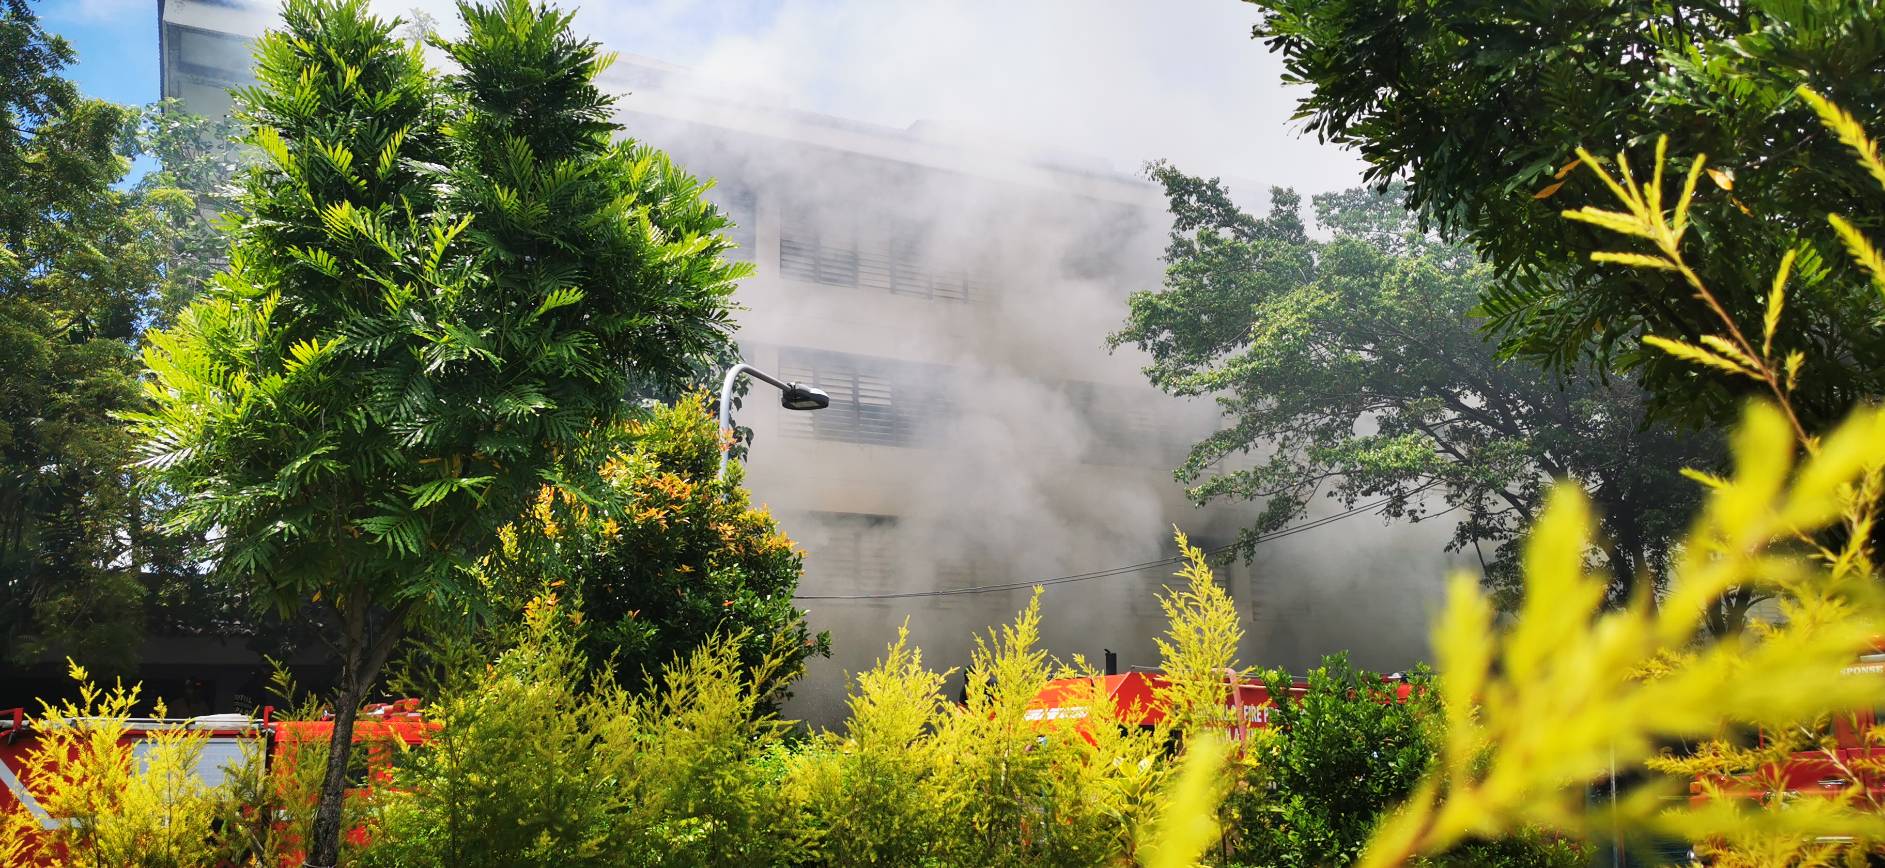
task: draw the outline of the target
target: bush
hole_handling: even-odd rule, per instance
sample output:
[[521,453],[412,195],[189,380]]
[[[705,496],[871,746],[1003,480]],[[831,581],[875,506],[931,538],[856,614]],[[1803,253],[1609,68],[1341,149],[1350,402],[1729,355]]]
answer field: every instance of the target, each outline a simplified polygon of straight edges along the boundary
[[141,760],[123,745],[131,712],[140,699],[140,687],[118,684],[108,690],[95,685],[84,668],[72,663],[70,673],[79,686],[79,700],[43,706],[41,719],[36,722],[36,744],[26,753],[20,775],[29,793],[58,824],[41,832],[34,816],[21,809],[9,813],[0,824],[0,856],[7,865],[40,862],[96,868],[198,866],[214,864],[221,854],[216,820],[226,793],[206,786],[197,770],[208,733],[182,728],[155,731],[146,738]]
[[825,859],[833,864],[931,865],[940,840],[949,830],[943,813],[950,787],[937,772],[942,760],[931,734],[947,707],[941,696],[944,675],[924,668],[920,649],[908,646],[906,628],[874,668],[859,675],[849,700],[849,727],[845,737],[824,736],[785,756],[791,798],[801,807]]
[[673,403],[644,409],[628,422],[599,430],[559,463],[557,487],[545,486],[529,511],[499,530],[500,548],[486,563],[486,578],[519,607],[546,582],[561,582],[566,595],[577,597],[585,620],[578,639],[585,663],[609,667],[622,687],[639,692],[663,665],[716,636],[740,635],[739,657],[748,668],[767,664],[780,685],[796,678],[807,656],[829,653],[828,635],[812,635],[792,599],[802,568],[802,554],[763,508],[753,507],[734,464],[725,479],[715,478],[722,445],[716,418],[708,411],[705,396],[697,393]]
[[[378,839],[365,861],[374,865],[1063,865],[1132,863],[1145,853],[1189,853],[1217,835],[1215,818],[1155,823],[1171,799],[1166,747],[1185,714],[1150,732],[1119,725],[1110,697],[1091,695],[1085,720],[1050,730],[1028,716],[1029,707],[1052,675],[1093,674],[1080,660],[1057,668],[1038,647],[1038,597],[1009,625],[980,640],[967,676],[978,689],[959,707],[942,697],[944,674],[930,671],[902,637],[852,686],[850,727],[789,744],[767,704],[782,667],[798,653],[793,634],[751,666],[742,655],[769,644],[737,633],[717,636],[671,661],[648,691],[629,692],[585,659],[583,634],[594,621],[549,595],[538,596],[496,660],[449,684],[431,712],[443,727],[402,769],[378,814]],[[1237,639],[1233,605],[1213,582],[1200,552],[1189,547],[1188,586],[1166,600],[1175,623],[1165,646],[1175,672],[1195,667],[1218,685]],[[1193,792],[1192,802],[1218,803],[1219,787]]]
[[1292,678],[1282,670],[1265,673],[1264,680],[1275,703],[1269,714],[1269,738],[1258,750],[1255,768],[1237,802],[1240,838],[1234,853],[1237,860],[1251,865],[1298,866],[1352,863],[1358,856],[1383,811],[1410,795],[1433,755],[1435,717],[1428,676],[1419,673],[1407,681],[1414,690],[1406,702],[1396,701],[1393,684],[1351,665],[1345,654],[1336,654],[1308,673],[1306,693],[1292,696]]
[[758,708],[775,663],[748,669],[739,660],[748,644],[740,635],[716,637],[666,669],[659,695],[631,696],[603,669],[592,677],[580,644],[582,618],[547,594],[529,604],[507,650],[450,685],[428,712],[443,725],[434,740],[414,751],[383,798],[377,842],[362,859],[366,865],[551,866],[759,864],[788,851],[776,837],[789,837],[790,819],[774,809],[776,787],[764,785],[756,755],[778,739],[779,724]]
[[[1423,673],[1407,703],[1388,698],[1379,679],[1334,656],[1310,676],[1310,691],[1275,708],[1270,729],[1249,732],[1240,750],[1227,750],[1223,694],[1240,634],[1232,602],[1215,583],[1200,551],[1185,544],[1184,584],[1161,599],[1171,623],[1160,646],[1171,712],[1158,727],[1124,726],[1102,683],[1080,658],[1061,665],[1038,649],[1039,595],[1011,623],[979,639],[967,676],[974,688],[960,705],[940,693],[947,673],[931,672],[903,634],[851,687],[849,727],[792,742],[768,706],[790,646],[745,663],[746,649],[768,646],[738,633],[716,636],[668,663],[650,689],[631,692],[585,658],[584,635],[592,620],[547,589],[527,604],[490,659],[461,657],[427,712],[441,727],[428,743],[405,750],[392,781],[349,803],[347,863],[374,866],[1070,865],[1341,864],[1351,860],[1383,812],[1408,794],[1436,749],[1436,705]],[[190,733],[176,734],[177,759],[158,762],[141,782],[116,737],[135,691],[60,713],[116,719],[74,756],[86,796],[56,803],[89,819],[69,830],[68,846],[98,865],[280,864],[304,842],[323,759],[318,741],[283,751],[279,763],[236,770],[218,794],[169,771],[188,767]],[[1570,865],[1576,850],[1551,838],[1465,844],[1432,864],[1549,866]],[[1077,679],[1065,706],[1086,706],[1086,717],[1047,724],[1028,713],[1051,676]],[[1289,697],[1286,677],[1268,673],[1273,695]],[[1241,819],[1225,850],[1212,848]],[[1227,813],[1224,797],[1241,781]]]
[[[1417,670],[1398,683],[1352,665],[1345,653],[1331,655],[1307,674],[1304,692],[1295,695],[1291,677],[1279,669],[1263,674],[1273,701],[1266,738],[1256,747],[1250,773],[1231,799],[1235,828],[1232,862],[1255,866],[1306,866],[1347,865],[1357,861],[1382,818],[1413,793],[1442,743],[1444,723],[1430,671]],[[1509,839],[1473,842],[1430,860],[1433,865],[1482,866],[1569,866],[1582,864],[1583,856],[1567,841],[1526,830]]]

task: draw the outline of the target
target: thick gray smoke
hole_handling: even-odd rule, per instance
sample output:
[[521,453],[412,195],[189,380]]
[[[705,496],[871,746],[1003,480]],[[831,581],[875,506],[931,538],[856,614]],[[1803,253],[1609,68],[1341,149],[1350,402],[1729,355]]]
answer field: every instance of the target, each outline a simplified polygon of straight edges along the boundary
[[[724,90],[786,107],[896,127],[927,120],[965,141],[1021,143],[1055,153],[1102,157],[1116,170],[1131,172],[1147,159],[1166,158],[1191,171],[1293,186],[1305,195],[1355,186],[1362,166],[1357,157],[1300,135],[1288,122],[1297,94],[1280,86],[1281,63],[1250,36],[1257,9],[1228,0],[748,0],[572,0],[576,29],[617,50],[684,66]],[[447,33],[456,27],[452,0],[373,0],[381,14],[402,15],[421,9]]]
[[[1159,285],[1168,217],[1155,187],[1098,159],[923,121],[898,128],[793,111],[776,95],[628,56],[611,79],[628,97],[622,117],[631,132],[722,183],[715,197],[752,230],[739,238],[759,268],[742,290],[741,344],[749,362],[833,392],[833,408],[813,415],[779,410],[759,391],[740,418],[757,432],[748,481],[809,553],[803,592],[816,625],[834,630],[836,659],[813,666],[793,713],[823,723],[839,717],[843,674],[868,666],[905,620],[933,666],[964,665],[974,632],[1011,618],[1028,591],[922,594],[1086,573],[1170,557],[1174,523],[1208,547],[1228,542],[1250,517],[1248,506],[1192,507],[1170,475],[1188,447],[1219,423],[1212,403],[1172,399],[1146,386],[1136,352],[1107,353],[1104,337],[1122,323],[1127,293]],[[1245,662],[1301,668],[1330,651],[1349,649],[1365,664],[1396,670],[1419,658],[1432,594],[1447,566],[1440,552],[1445,528],[1387,528],[1365,515],[1265,546],[1256,565],[1220,571],[1249,622]],[[1043,601],[1045,642],[1056,655],[1083,654],[1096,664],[1110,647],[1126,666],[1156,664],[1152,638],[1164,625],[1154,594],[1173,569],[1166,565],[1049,587]]]
[[[1359,162],[1295,134],[1275,61],[1247,36],[1255,14],[1242,4],[1119,0],[992,2],[650,0],[583,4],[575,27],[626,55],[609,76],[630,135],[666,149],[693,172],[720,180],[714,198],[743,225],[736,238],[759,271],[741,290],[740,345],[750,363],[831,390],[834,406],[814,414],[786,412],[759,386],[739,417],[756,431],[747,481],[808,553],[802,590],[816,626],[834,631],[835,659],[813,665],[790,712],[820,724],[841,716],[844,674],[867,667],[905,621],[933,667],[966,664],[973,633],[1012,618],[1028,591],[926,594],[1101,571],[1170,557],[1174,523],[1205,547],[1229,542],[1251,514],[1248,504],[1194,508],[1170,475],[1188,445],[1220,423],[1209,401],[1180,402],[1147,387],[1134,352],[1107,353],[1104,337],[1122,323],[1127,293],[1158,286],[1167,219],[1157,190],[1135,175],[1145,160],[1168,158],[1189,172],[1238,178],[1244,195],[1280,183],[1306,194],[1354,186]],[[1365,665],[1397,670],[1424,656],[1426,624],[1449,563],[1441,550],[1448,528],[1396,526],[1362,515],[1262,545],[1254,562],[1219,571],[1247,620],[1243,663],[1300,668],[1344,648]],[[1164,626],[1154,595],[1173,569],[1163,565],[1050,586],[1043,600],[1045,644],[1060,658],[1117,650],[1124,666],[1157,664],[1152,639]],[[422,0],[417,9],[450,34],[456,14],[445,0]],[[413,17],[413,0],[378,0],[380,13]]]

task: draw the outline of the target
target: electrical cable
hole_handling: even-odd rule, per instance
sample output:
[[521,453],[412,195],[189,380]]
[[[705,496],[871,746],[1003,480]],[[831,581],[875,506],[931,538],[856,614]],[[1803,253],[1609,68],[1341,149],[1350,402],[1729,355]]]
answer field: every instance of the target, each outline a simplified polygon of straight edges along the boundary
[[[978,594],[1098,580],[1183,562],[1183,555],[1158,560],[1045,579],[1015,581],[997,584],[948,589],[864,594],[797,594],[794,600],[856,600],[920,598]],[[1207,556],[1221,554],[1246,544],[1255,545],[1319,528],[1382,506],[1396,499],[1391,497],[1357,506],[1341,512],[1260,535],[1247,542],[1235,542],[1204,551]],[[1411,490],[1400,497],[1416,494],[1438,484],[1437,480]]]

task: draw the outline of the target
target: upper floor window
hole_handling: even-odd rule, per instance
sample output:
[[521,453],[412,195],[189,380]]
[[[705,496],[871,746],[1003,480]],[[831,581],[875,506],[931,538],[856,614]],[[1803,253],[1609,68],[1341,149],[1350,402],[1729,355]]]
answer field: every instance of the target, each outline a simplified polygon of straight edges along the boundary
[[807,573],[824,592],[879,592],[891,590],[898,572],[897,517],[887,515],[835,512],[812,512],[805,515],[806,528],[799,536],[808,549]]
[[1135,463],[1150,461],[1170,464],[1182,461],[1194,439],[1202,437],[1207,431],[1193,430],[1186,413],[1178,412],[1168,397],[1147,390],[1070,381],[1060,387],[1088,431],[1090,441],[1083,460],[1102,464]]
[[824,390],[831,398],[830,406],[817,412],[782,414],[785,435],[887,446],[907,446],[922,442],[929,432],[929,422],[939,418],[948,406],[943,369],[933,366],[824,351],[782,349],[780,353],[780,377],[809,384]]
[[798,280],[887,292],[892,294],[951,301],[967,301],[986,292],[986,285],[966,268],[943,266],[926,250],[920,227],[912,222],[834,209],[815,210],[804,206],[791,206],[782,211],[780,229],[780,270],[786,277]]

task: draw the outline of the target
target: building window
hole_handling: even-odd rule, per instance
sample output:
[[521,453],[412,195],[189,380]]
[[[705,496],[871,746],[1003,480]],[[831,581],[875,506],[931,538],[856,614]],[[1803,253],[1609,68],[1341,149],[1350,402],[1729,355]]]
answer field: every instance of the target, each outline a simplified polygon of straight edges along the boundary
[[233,86],[250,83],[254,80],[250,70],[248,52],[252,48],[249,40],[236,35],[213,32],[179,25],[167,25],[172,68],[184,74]]
[[780,376],[788,380],[814,385],[829,394],[831,402],[828,408],[814,412],[782,414],[784,435],[885,446],[907,446],[921,443],[927,432],[926,420],[934,419],[947,410],[947,398],[943,388],[944,368],[824,351],[784,349],[780,353]]
[[971,587],[983,582],[981,571],[977,569],[976,564],[967,556],[942,556],[937,559],[933,565],[935,585],[938,589],[957,589]]
[[944,301],[966,302],[987,291],[982,281],[964,268],[937,268],[926,254],[920,230],[914,224],[874,215],[863,215],[795,206],[783,210],[780,229],[780,268],[783,275],[792,279]]
[[821,591],[846,593],[855,592],[875,593],[892,590],[898,572],[897,517],[886,515],[833,512],[810,512],[806,517],[810,526],[806,534],[808,576],[816,581]]

